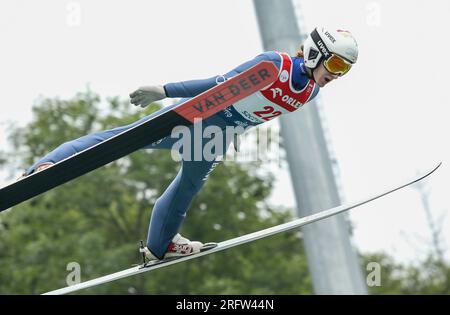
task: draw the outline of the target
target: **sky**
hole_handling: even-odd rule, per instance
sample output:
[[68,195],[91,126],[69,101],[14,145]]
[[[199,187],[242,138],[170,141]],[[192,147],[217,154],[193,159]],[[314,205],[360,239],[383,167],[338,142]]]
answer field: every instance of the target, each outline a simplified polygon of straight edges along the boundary
[[[125,99],[129,93],[139,86],[202,78],[224,73],[263,51],[252,0],[196,0],[190,1],[132,0],[128,1],[84,0],[75,1],[47,0],[2,0],[0,4],[0,109],[0,150],[6,146],[6,127],[11,121],[24,126],[32,117],[31,107],[39,96],[68,98],[89,86],[103,97],[116,95]],[[446,0],[425,1],[417,0],[378,1],[356,0],[295,0],[297,11],[304,19],[302,26],[306,33],[318,25],[350,30],[357,39],[360,51],[358,61],[349,74],[321,90],[320,97],[333,150],[338,160],[344,201],[356,200],[414,175],[421,170],[431,168],[438,160],[443,162],[441,169],[426,182],[433,217],[442,228],[442,246],[450,260],[450,219],[446,183],[450,181],[450,152],[447,139],[450,129],[447,123],[450,101],[447,91],[449,64],[443,55],[450,47],[445,38],[449,25],[450,2]],[[424,257],[430,249],[431,235],[418,189],[408,188],[350,212],[350,216],[354,231],[353,240],[358,249],[367,252],[382,250],[405,262],[413,262]],[[296,206],[287,169],[276,169],[278,176],[271,202],[283,206]],[[6,173],[0,173],[0,185],[10,182]]]

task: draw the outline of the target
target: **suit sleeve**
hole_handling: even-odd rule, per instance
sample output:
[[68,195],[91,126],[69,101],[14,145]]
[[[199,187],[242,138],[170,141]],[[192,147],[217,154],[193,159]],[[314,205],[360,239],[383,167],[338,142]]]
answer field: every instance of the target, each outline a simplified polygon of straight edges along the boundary
[[224,78],[228,79],[250,68],[260,62],[265,60],[273,62],[277,67],[279,69],[281,65],[281,59],[279,55],[275,52],[266,52],[257,56],[253,59],[246,62],[240,65],[228,72],[223,75],[219,75],[209,78],[205,79],[184,81],[172,83],[165,84],[164,87],[167,96],[173,98],[184,97],[193,97],[217,85],[217,82],[222,82]]

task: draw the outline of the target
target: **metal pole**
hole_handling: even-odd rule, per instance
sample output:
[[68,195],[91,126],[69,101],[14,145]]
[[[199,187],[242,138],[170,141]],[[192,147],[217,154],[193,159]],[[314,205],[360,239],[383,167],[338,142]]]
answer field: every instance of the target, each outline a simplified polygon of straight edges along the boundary
[[[336,206],[341,203],[335,181],[326,141],[322,129],[319,113],[315,101],[309,103],[303,108],[280,119],[282,137],[287,156],[293,186],[295,193],[298,215],[302,217],[321,210]],[[367,290],[357,256],[351,244],[348,224],[342,214],[303,228],[304,241],[315,294],[367,294]],[[291,0],[254,0],[255,9],[263,44],[265,50],[274,50],[285,51],[291,54],[295,53],[299,48],[303,38],[299,29],[297,18]]]

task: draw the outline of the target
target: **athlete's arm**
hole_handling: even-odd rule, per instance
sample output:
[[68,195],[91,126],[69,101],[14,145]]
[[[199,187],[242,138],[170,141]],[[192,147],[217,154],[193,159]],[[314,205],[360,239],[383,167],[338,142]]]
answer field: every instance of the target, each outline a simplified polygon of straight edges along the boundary
[[276,52],[265,52],[246,62],[240,65],[223,75],[218,75],[207,79],[183,81],[174,83],[169,83],[163,86],[142,86],[130,94],[131,103],[137,106],[145,107],[151,103],[168,97],[175,98],[188,98],[193,97],[215,86],[226,79],[230,78],[250,68],[263,60],[272,61],[279,69],[281,65],[281,58]]
[[223,75],[218,75],[207,79],[199,80],[192,80],[173,83],[169,83],[164,86],[165,92],[167,96],[175,98],[180,97],[193,97],[215,86],[219,83],[224,81],[224,78],[227,79],[232,77],[250,68],[260,62],[265,60],[272,61],[279,69],[281,64],[281,59],[279,55],[275,52],[266,52],[257,56],[253,59],[246,62],[238,66],[232,70]]

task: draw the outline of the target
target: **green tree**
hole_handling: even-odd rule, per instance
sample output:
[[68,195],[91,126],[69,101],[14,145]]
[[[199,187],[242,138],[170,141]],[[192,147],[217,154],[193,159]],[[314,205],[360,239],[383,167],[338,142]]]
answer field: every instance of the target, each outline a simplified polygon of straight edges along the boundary
[[[151,210],[157,197],[164,191],[179,169],[179,163],[174,162],[167,150],[141,150],[37,197],[0,214],[0,293],[35,294],[66,286],[67,264],[74,261],[80,264],[82,281],[127,268],[140,260],[137,248],[139,239],[145,239]],[[188,262],[99,286],[81,292],[96,294],[100,293],[117,294],[129,293],[164,294],[298,294],[311,293],[311,280],[308,273],[303,246],[298,233],[284,233],[267,239]],[[290,220],[291,216],[286,209],[275,209],[265,201],[272,191],[273,176],[267,171],[264,176],[257,170],[265,166],[257,163],[243,165],[226,161],[215,170],[190,208],[182,233],[192,239],[208,241],[221,241]],[[86,91],[69,100],[53,99],[39,99],[33,107],[33,119],[26,127],[11,129],[10,140],[14,151],[2,152],[0,162],[3,168],[25,168],[62,143],[90,133],[130,123],[159,108],[155,103],[145,112],[133,111],[116,97],[103,102],[94,92]]]
[[371,253],[364,255],[364,264],[366,267],[369,262],[375,262],[379,264],[381,273],[380,282],[380,286],[373,286],[368,289],[371,294],[450,294],[450,266],[446,261],[430,254],[425,260],[414,263],[401,263],[397,262],[390,256],[384,253]]

